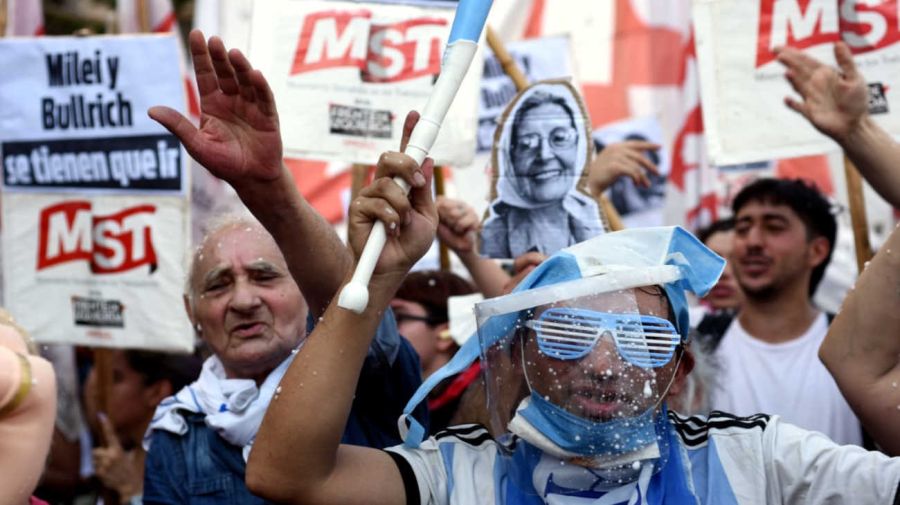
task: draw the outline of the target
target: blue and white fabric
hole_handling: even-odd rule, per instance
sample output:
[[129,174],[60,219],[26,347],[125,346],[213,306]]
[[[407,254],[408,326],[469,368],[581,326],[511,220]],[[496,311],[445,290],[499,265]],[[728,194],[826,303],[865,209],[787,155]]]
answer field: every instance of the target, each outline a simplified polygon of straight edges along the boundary
[[[839,446],[820,433],[810,432],[781,421],[777,416],[760,415],[742,418],[719,412],[688,418],[669,412],[670,457],[665,467],[648,479],[649,472],[640,475],[628,484],[616,486],[597,478],[595,487],[584,482],[592,476],[590,470],[550,457],[520,440],[494,441],[483,428],[473,425],[451,428],[427,440],[416,450],[403,445],[387,449],[405,458],[411,469],[421,505],[491,505],[510,504],[597,505],[641,504],[746,505],[785,503],[796,505],[844,504],[893,504],[900,482],[900,458],[892,458],[854,446]],[[503,457],[501,443],[515,452],[513,458]],[[527,489],[513,484],[527,481],[531,484]]]
[[144,449],[149,451],[152,432],[157,429],[184,436],[189,427],[183,412],[204,413],[207,425],[231,444],[242,448],[243,458],[247,460],[254,439],[269,404],[283,376],[296,354],[292,354],[270,373],[259,387],[253,379],[226,379],[224,367],[220,359],[214,355],[204,362],[201,373],[197,381],[185,387],[174,395],[163,400],[157,408],[144,438]]

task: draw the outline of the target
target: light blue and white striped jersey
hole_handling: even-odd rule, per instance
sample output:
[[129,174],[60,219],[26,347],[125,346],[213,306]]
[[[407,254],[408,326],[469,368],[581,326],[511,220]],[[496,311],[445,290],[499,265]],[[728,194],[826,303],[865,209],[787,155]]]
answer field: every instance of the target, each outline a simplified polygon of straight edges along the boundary
[[[566,482],[571,481],[573,465],[554,460],[513,435],[504,444],[513,451],[511,456],[504,456],[496,442],[483,427],[472,425],[450,428],[425,441],[417,450],[398,445],[388,449],[395,457],[406,485],[409,503],[428,505],[532,504],[573,505],[600,505],[672,503],[727,505],[786,504],[796,505],[845,504],[894,504],[900,482],[900,458],[892,458],[854,446],[839,446],[820,433],[807,431],[779,420],[778,416],[738,417],[719,412],[688,418],[669,412],[670,457],[666,466],[652,477],[645,471],[633,482],[617,487],[584,485],[583,477],[575,492]],[[586,470],[576,467],[582,477]]]

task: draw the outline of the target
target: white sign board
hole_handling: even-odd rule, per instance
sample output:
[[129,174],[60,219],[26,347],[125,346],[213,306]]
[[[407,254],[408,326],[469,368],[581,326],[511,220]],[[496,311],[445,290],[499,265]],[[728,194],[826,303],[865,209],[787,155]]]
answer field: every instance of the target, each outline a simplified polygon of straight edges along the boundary
[[801,116],[784,106],[783,97],[794,94],[784,76],[784,67],[775,60],[773,49],[780,46],[798,47],[819,60],[834,63],[833,43],[842,38],[852,48],[857,65],[870,86],[870,109],[876,122],[895,135],[900,134],[900,28],[898,24],[898,0],[863,2],[848,0],[694,0],[694,17],[697,51],[700,70],[704,122],[711,162],[717,166],[822,153],[836,149],[836,145],[818,132]]
[[0,75],[0,157],[3,169],[3,284],[6,306],[37,341],[95,346],[186,350],[192,348],[193,336],[181,302],[189,220],[185,155],[177,139],[146,115],[147,107],[159,104],[185,111],[185,96],[176,39],[172,36],[132,36],[126,37],[59,37],[0,41],[0,68],[17,70]]
[[[382,151],[398,149],[404,119],[409,109],[421,110],[427,101],[440,68],[441,58],[454,16],[453,8],[316,0],[268,0],[255,3],[250,42],[250,60],[266,75],[276,97],[286,152],[289,157],[373,164]],[[441,128],[431,154],[438,164],[468,165],[474,156],[477,119],[477,102],[482,60],[477,54]]]

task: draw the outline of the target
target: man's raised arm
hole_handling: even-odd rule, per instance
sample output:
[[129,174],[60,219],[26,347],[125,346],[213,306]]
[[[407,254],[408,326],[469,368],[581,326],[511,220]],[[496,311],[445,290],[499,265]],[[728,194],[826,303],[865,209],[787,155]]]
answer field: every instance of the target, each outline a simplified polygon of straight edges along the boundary
[[247,207],[273,236],[282,250],[291,271],[314,315],[319,315],[324,311],[350,267],[352,259],[331,226],[297,191],[293,178],[282,162],[283,151],[278,117],[272,92],[261,72],[253,68],[245,56],[237,48],[227,52],[221,39],[213,36],[207,44],[200,30],[193,30],[189,37],[201,108],[200,129],[196,128],[188,119],[174,110],[166,107],[154,107],[149,110],[150,117],[159,122],[181,140],[190,155],[213,174],[231,184]]
[[[889,454],[900,455],[900,437],[895,430],[900,416],[900,390],[895,386],[900,380],[900,314],[900,232],[895,230],[847,296],[820,349],[819,356],[834,377],[849,404],[879,445]],[[866,82],[854,64],[850,50],[844,42],[837,42],[834,49],[838,69],[828,66],[793,48],[778,49],[778,60],[787,67],[786,78],[803,99],[784,98],[787,106],[801,114],[820,131],[838,142],[872,187],[893,206],[900,206],[900,145],[873,121],[868,112],[868,92]]]
[[778,60],[787,67],[786,77],[792,86],[801,96],[801,101],[788,97],[784,98],[786,105],[802,115],[817,129],[837,142],[875,190],[893,206],[900,207],[900,145],[872,120],[868,112],[868,89],[864,79],[855,66],[849,48],[842,42],[837,42],[834,50],[839,69],[831,67],[793,48],[778,48]]
[[897,428],[900,417],[900,359],[900,247],[900,228],[895,228],[892,234],[869,264],[845,299],[840,311],[831,325],[819,352],[819,357],[834,377],[846,399],[876,442],[889,455],[900,456],[900,433]]

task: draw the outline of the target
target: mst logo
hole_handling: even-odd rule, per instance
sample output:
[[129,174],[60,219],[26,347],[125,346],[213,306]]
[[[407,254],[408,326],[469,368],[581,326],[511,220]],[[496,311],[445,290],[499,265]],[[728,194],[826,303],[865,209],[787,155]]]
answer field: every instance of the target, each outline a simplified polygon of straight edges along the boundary
[[758,29],[756,66],[759,67],[775,59],[772,49],[779,46],[790,46],[802,49],[825,43],[835,42],[842,38],[854,54],[864,53],[892,45],[900,40],[900,25],[898,21],[898,0],[760,0],[760,21]]
[[351,11],[324,11],[311,14],[306,17],[302,26],[290,74],[294,75],[328,68],[345,67],[359,68],[361,81],[382,83],[401,81],[428,75],[437,75],[440,70],[440,41],[448,20],[428,17],[410,19],[394,23],[383,24],[371,23],[372,12],[366,9]]
[[93,274],[108,274],[121,272],[148,265],[151,273],[157,269],[157,260],[151,234],[151,219],[156,209],[154,205],[142,205],[129,208],[108,216],[93,216],[91,201],[70,201],[44,208],[40,214],[40,231],[37,270],[68,262],[85,261],[89,263]]

